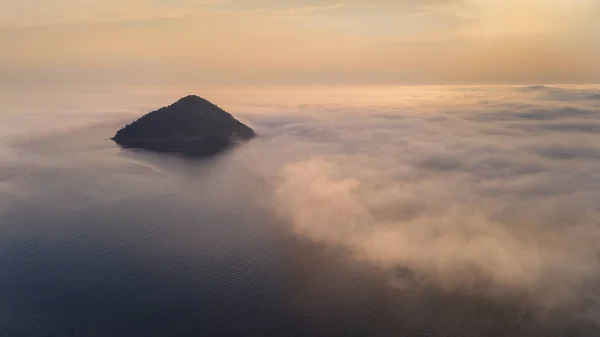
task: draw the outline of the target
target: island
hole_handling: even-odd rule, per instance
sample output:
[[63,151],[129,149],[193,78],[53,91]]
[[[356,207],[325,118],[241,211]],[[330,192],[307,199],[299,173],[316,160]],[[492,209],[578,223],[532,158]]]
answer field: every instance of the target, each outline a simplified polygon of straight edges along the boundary
[[143,149],[158,152],[175,152],[189,155],[207,157],[218,153],[236,144],[256,137],[254,130],[237,120],[230,114],[207,100],[195,95],[189,95],[166,107],[150,112],[119,130],[112,139],[123,148]]

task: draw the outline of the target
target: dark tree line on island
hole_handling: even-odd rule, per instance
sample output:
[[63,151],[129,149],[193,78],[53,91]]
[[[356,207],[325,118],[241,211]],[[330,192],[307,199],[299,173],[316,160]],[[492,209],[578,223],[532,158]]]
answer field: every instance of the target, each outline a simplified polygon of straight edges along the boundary
[[256,136],[254,130],[240,122],[231,115],[216,105],[198,96],[190,95],[179,100],[171,105],[151,112],[143,116],[136,121],[123,127],[112,139],[118,144],[126,148],[136,148],[159,152],[174,152],[198,156],[209,156],[222,151],[239,142],[248,140]]

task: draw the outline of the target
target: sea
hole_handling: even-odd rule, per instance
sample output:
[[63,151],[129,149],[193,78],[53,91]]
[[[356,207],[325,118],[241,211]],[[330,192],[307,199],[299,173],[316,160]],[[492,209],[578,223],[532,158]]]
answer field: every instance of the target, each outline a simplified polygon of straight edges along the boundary
[[[511,336],[600,336],[600,86],[520,86],[154,87],[0,88],[0,337],[20,337],[347,336]],[[165,106],[190,93],[207,98],[256,130],[258,137],[209,159],[120,148],[110,139],[119,128],[150,111]]]

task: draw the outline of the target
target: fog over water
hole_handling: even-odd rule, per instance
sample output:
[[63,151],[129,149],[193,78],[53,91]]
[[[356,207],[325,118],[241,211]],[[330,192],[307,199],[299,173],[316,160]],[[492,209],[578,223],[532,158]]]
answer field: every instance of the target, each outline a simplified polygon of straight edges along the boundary
[[[267,88],[123,88],[107,90],[59,90],[41,93],[5,89],[0,98],[0,336],[267,336],[420,336],[591,336],[600,332],[600,247],[600,86],[527,86],[405,87]],[[207,98],[254,128],[260,137],[217,157],[204,160],[118,149],[109,139],[119,127],[146,112],[168,104],[190,92]]]

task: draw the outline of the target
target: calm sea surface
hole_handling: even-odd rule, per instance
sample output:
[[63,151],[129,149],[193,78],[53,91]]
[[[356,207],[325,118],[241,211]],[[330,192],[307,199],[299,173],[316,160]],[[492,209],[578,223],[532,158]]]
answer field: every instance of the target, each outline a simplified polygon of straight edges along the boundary
[[[124,113],[99,106],[91,113],[74,111],[58,115],[69,102],[62,101],[51,113],[40,109],[22,113],[13,102],[3,116],[4,143],[0,151],[0,336],[150,337],[155,336],[557,336],[594,336],[599,332],[593,323],[541,310],[515,292],[489,296],[481,289],[437,286],[435,282],[423,281],[406,268],[387,269],[353,257],[352,247],[328,243],[295,233],[284,216],[273,210],[270,177],[255,173],[256,161],[274,155],[265,151],[264,143],[274,140],[269,129],[287,125],[281,118],[246,117],[266,136],[222,155],[204,160],[123,150],[108,140],[116,129],[154,103],[134,105]],[[49,123],[61,132],[44,132]],[[352,152],[360,153],[360,144],[353,144]],[[71,125],[66,121],[80,121],[85,116],[83,123]],[[313,137],[324,137],[322,133],[307,133]]]

